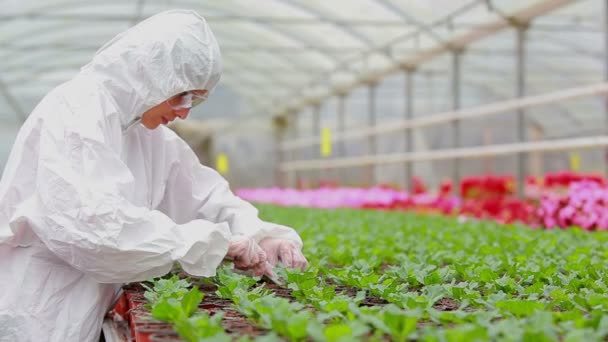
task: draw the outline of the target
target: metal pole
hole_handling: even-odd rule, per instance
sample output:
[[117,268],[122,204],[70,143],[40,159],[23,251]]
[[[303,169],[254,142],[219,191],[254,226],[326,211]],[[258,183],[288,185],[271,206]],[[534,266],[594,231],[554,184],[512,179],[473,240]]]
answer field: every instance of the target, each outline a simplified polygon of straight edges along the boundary
[[[345,95],[342,94],[338,96],[338,102],[337,125],[337,130],[340,135],[345,132]],[[339,157],[346,157],[346,151],[345,140],[340,140],[338,145],[338,149],[337,153]]]
[[[373,83],[369,85],[368,100],[369,109],[368,126],[373,128],[376,124],[376,84]],[[368,150],[370,155],[377,155],[377,139],[375,134],[373,134],[368,137]],[[370,164],[367,176],[367,180],[368,186],[372,186],[375,182],[375,164]]]
[[[608,80],[608,0],[604,1],[604,27],[605,51],[604,56],[605,80]],[[608,135],[608,97],[604,96],[606,122],[605,123],[605,134]],[[603,149],[604,154],[603,156],[605,168],[605,174],[608,175],[608,149]]]
[[[343,134],[345,131],[345,95],[341,93],[338,97],[337,127],[337,131],[339,135]],[[346,157],[346,149],[345,140],[339,140],[337,148],[337,154],[338,158]],[[346,179],[344,177],[345,173],[341,170],[337,170],[338,174],[338,177],[340,181],[341,185],[346,183]]]
[[[518,98],[524,97],[526,92],[525,72],[526,54],[525,47],[527,26],[521,25],[516,28],[517,37],[516,42],[517,59],[516,64],[516,94]],[[526,171],[527,167],[527,154],[523,153],[518,153],[517,186],[517,194],[520,198],[524,196]],[[516,122],[517,132],[517,142],[524,142],[527,140],[526,133],[526,123],[525,110],[519,109],[517,112]]]
[[433,77],[433,71],[427,71],[426,74],[426,78],[428,90],[428,99],[430,100],[429,107],[431,113],[436,113],[435,106],[435,95]]
[[[321,107],[320,103],[313,106],[312,125],[312,132],[311,136],[315,137],[320,136],[321,132],[320,121],[320,115]],[[310,175],[311,185],[319,185],[319,183],[323,170],[319,170],[318,172]],[[311,158],[314,159],[320,158],[320,139],[317,144],[313,144]]]
[[[295,112],[290,115],[288,122],[289,127],[290,126],[291,139],[297,139],[299,134],[298,133],[298,119],[299,113]],[[293,187],[297,187],[298,172],[294,170],[294,171],[288,173],[287,178],[287,185]],[[296,149],[290,150],[289,157],[290,161],[297,160],[298,153]]]
[[275,127],[275,150],[277,154],[277,162],[275,176],[275,184],[281,187],[285,186],[284,181],[283,173],[281,172],[280,165],[285,161],[281,147],[282,144],[285,139],[284,130],[286,128]]
[[[404,116],[405,120],[411,120],[413,116],[413,69],[407,69],[405,72],[405,111]],[[407,162],[404,164],[405,172],[405,180],[404,185],[408,190],[411,193],[413,189],[412,179],[413,173],[413,165],[411,162]],[[405,148],[406,152],[410,153],[414,151],[413,140],[413,128],[405,129]]]
[[[456,110],[460,109],[461,103],[460,104],[461,81],[461,60],[462,50],[455,50],[452,54],[452,109]],[[453,161],[453,174],[452,178],[455,195],[458,191],[460,182],[460,159],[456,157]],[[456,148],[460,147],[460,120],[454,120],[452,123],[452,147]]]

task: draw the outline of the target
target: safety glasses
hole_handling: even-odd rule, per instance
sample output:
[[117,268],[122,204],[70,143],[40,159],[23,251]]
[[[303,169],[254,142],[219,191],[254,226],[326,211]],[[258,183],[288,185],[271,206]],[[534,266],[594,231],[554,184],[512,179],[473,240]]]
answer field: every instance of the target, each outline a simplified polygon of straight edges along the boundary
[[171,107],[174,110],[186,109],[190,109],[196,106],[205,101],[208,97],[208,92],[203,93],[191,91],[187,91],[178,95],[177,99],[171,99],[171,101],[168,100],[167,102]]

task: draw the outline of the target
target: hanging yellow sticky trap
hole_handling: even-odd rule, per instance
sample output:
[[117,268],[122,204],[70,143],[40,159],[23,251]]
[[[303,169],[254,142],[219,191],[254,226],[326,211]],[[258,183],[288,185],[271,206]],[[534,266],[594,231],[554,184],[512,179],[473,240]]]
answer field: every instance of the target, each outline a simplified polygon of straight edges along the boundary
[[217,155],[216,166],[216,168],[219,173],[223,175],[228,173],[229,169],[229,163],[227,155],[223,153],[221,153]]
[[570,156],[570,167],[571,171],[580,171],[581,161],[580,155],[577,153],[571,153]]
[[331,156],[332,143],[331,138],[331,132],[329,128],[323,128],[321,134],[321,156],[326,157]]

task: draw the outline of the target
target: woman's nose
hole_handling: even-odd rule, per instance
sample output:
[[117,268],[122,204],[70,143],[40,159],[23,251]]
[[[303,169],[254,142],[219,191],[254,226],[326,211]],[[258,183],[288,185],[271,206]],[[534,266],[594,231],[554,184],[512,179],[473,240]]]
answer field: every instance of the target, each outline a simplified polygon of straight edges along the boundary
[[183,120],[187,118],[189,113],[190,109],[180,109],[175,111],[176,116]]

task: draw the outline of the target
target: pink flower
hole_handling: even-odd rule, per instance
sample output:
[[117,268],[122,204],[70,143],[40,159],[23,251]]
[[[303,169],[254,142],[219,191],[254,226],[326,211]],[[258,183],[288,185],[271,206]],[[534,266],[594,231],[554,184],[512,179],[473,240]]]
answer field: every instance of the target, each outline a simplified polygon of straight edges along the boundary
[[597,227],[595,227],[599,230],[608,230],[608,212],[605,210],[604,210],[599,217],[597,221]]
[[572,219],[576,211],[575,207],[570,206],[566,206],[566,207],[559,210],[558,217],[558,221],[559,225],[561,228],[565,228],[571,225],[572,221]]
[[552,217],[545,217],[543,220],[543,222],[544,226],[548,229],[553,229],[557,227],[558,227],[558,222]]
[[592,212],[590,213],[581,212],[576,215],[572,218],[572,223],[586,230],[592,230],[595,226],[597,218],[596,214]]

